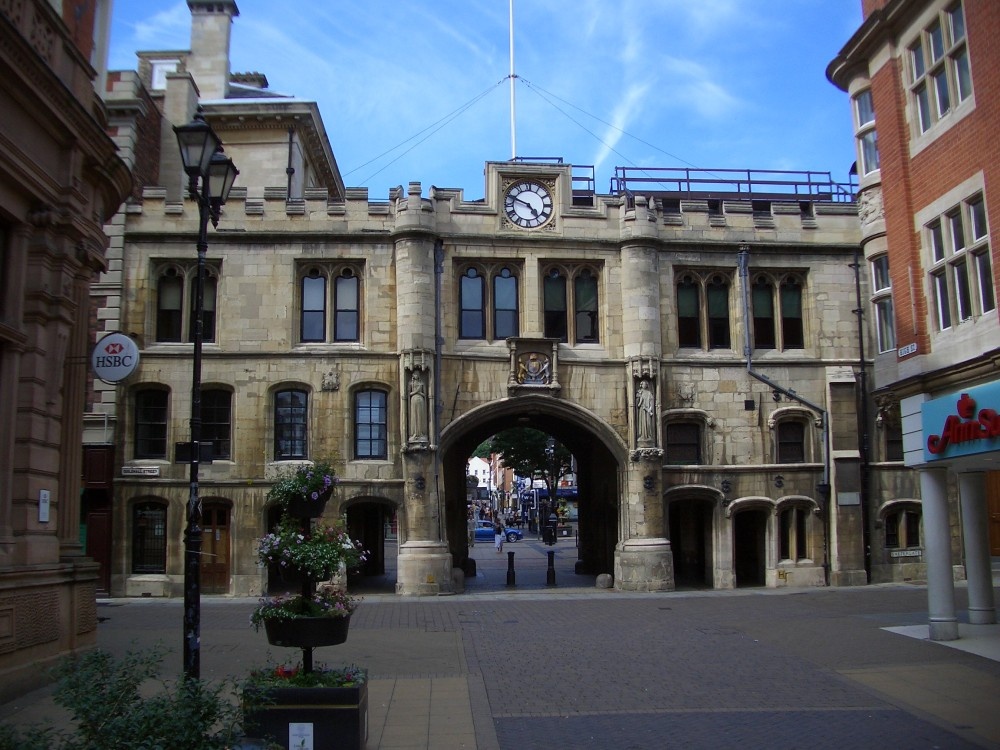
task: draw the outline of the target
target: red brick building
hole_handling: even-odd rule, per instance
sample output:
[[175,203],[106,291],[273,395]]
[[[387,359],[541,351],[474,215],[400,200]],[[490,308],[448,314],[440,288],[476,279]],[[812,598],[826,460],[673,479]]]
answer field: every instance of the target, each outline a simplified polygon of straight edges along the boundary
[[[965,572],[969,580],[970,623],[995,623],[990,558],[1000,553],[1000,437],[980,428],[982,410],[1000,409],[1000,381],[996,373],[1000,342],[996,300],[1000,198],[1000,4],[990,0],[862,0],[865,20],[827,70],[828,79],[850,95],[858,152],[859,204],[864,260],[873,284],[868,314],[873,327],[874,387],[879,437],[875,460],[919,468],[920,498],[894,496],[891,483],[880,488],[877,519],[884,551],[900,560],[913,557],[925,562],[929,586],[931,638],[944,640],[959,637],[953,594],[954,580]],[[928,448],[928,439],[942,436],[945,422],[976,438],[951,442],[936,452]],[[966,392],[979,404],[966,410],[955,406]]]

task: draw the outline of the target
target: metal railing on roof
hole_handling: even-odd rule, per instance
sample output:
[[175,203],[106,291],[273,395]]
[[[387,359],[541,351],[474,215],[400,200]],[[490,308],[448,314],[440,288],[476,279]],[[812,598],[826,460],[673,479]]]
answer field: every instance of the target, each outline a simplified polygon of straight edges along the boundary
[[852,183],[836,183],[829,172],[768,170],[616,167],[611,182],[611,193],[616,195],[642,193],[660,196],[681,198],[791,200],[822,202],[853,202],[857,186]]

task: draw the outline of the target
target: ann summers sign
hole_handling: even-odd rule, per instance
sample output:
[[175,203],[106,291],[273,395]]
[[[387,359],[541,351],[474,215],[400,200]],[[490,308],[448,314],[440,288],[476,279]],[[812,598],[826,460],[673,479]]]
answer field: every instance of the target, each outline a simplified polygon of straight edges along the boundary
[[1000,384],[995,383],[968,389],[922,404],[922,415],[925,435],[924,458],[928,461],[972,455],[1000,449],[1000,416],[997,411],[1000,406]]
[[92,369],[97,377],[106,382],[115,383],[125,379],[134,372],[139,362],[139,351],[134,341],[124,333],[116,332],[108,335],[98,341],[93,351],[91,359]]

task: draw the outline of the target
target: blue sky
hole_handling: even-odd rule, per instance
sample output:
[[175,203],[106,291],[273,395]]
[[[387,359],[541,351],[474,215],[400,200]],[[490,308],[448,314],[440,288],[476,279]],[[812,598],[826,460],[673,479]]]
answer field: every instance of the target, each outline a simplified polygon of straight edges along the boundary
[[[860,0],[514,0],[517,154],[526,157],[561,157],[568,163],[594,165],[598,190],[606,193],[615,166],[812,170],[829,172],[843,183],[855,158],[848,98],[825,79],[825,68],[861,23]],[[508,0],[238,0],[240,15],[233,21],[231,71],[264,73],[272,90],[317,102],[346,185],[368,187],[371,199],[387,199],[390,188],[417,180],[427,187],[463,188],[468,199],[483,197],[483,163],[511,158]],[[191,17],[185,0],[118,0],[114,6],[110,69],[135,69],[135,51],[188,49]]]

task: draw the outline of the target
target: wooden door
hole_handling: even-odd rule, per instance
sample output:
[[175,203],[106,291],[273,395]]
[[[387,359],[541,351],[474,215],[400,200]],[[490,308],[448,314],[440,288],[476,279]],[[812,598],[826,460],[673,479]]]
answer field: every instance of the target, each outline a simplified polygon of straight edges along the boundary
[[112,544],[111,515],[110,511],[104,510],[87,512],[86,519],[86,554],[99,564],[99,575],[97,583],[97,592],[105,594],[110,593],[110,579]]
[[204,507],[202,523],[203,535],[201,575],[203,592],[207,594],[229,594],[229,563],[230,555],[229,522],[230,515],[228,506],[211,504]]
[[990,556],[1000,556],[1000,472],[987,472],[987,484],[986,485]]

